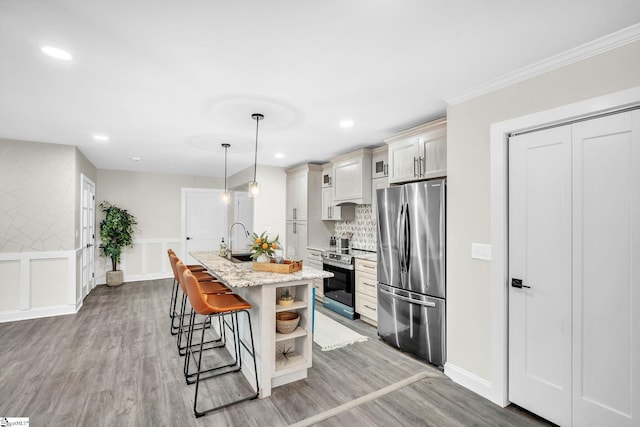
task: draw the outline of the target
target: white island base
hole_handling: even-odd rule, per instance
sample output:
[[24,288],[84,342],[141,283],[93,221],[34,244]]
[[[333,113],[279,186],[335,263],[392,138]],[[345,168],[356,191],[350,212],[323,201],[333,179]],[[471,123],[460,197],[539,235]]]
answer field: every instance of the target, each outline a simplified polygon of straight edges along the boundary
[[[259,384],[259,398],[270,396],[272,388],[306,378],[308,369],[312,366],[313,286],[322,286],[322,279],[332,274],[317,269],[305,267],[300,271],[289,274],[282,274],[253,271],[251,263],[233,263],[212,252],[192,252],[191,255],[201,263],[215,276],[252,305],[251,314]],[[291,311],[299,314],[300,320],[296,329],[288,334],[276,333],[276,312]],[[242,353],[242,370],[249,383],[253,384],[254,373],[251,358],[244,348],[240,346]],[[294,299],[293,305],[284,307],[277,304],[278,297],[283,288],[288,288]],[[249,328],[244,316],[240,316],[241,322],[240,333],[244,342],[250,344]],[[232,353],[235,343],[231,339],[227,342],[227,346]]]

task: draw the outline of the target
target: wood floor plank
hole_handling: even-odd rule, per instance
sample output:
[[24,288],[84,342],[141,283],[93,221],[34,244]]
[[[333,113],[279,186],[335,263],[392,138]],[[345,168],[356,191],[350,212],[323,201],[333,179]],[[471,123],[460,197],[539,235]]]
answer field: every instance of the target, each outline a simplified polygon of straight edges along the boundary
[[[242,403],[197,419],[193,415],[194,386],[186,384],[182,375],[183,358],[177,355],[175,339],[169,332],[168,304],[171,293],[172,280],[154,280],[126,284],[118,288],[98,287],[86,298],[78,314],[0,324],[0,415],[30,417],[32,425],[107,426],[286,426],[330,409],[405,379],[419,372],[428,372],[428,378],[341,413],[317,424],[323,426],[415,425],[420,426],[474,425],[535,426],[545,425],[544,421],[510,408],[503,409],[452,382],[438,369],[378,340],[375,328],[361,321],[350,321],[317,305],[318,311],[368,337],[368,341],[325,352],[313,345],[313,364],[307,379],[273,389],[272,397]],[[231,375],[219,382],[205,381],[201,393],[223,399],[247,390],[248,383],[233,382]]]

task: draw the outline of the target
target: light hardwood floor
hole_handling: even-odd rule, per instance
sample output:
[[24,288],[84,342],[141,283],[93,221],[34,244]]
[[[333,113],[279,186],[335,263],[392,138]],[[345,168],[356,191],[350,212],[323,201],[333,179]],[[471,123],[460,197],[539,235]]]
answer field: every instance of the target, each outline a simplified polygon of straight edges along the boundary
[[[98,287],[86,298],[79,314],[0,324],[0,417],[29,417],[33,426],[285,426],[320,413],[426,370],[429,377],[321,422],[317,426],[537,426],[549,424],[514,407],[503,409],[457,385],[432,366],[394,349],[377,339],[376,329],[360,321],[350,321],[318,307],[325,314],[370,338],[367,342],[359,343],[324,353],[314,343],[313,366],[307,379],[274,389],[271,397],[239,404],[198,419],[192,415],[193,385],[186,385],[182,375],[182,359],[176,353],[175,338],[169,334],[168,302],[171,291],[171,280],[156,280],[126,284],[118,288]],[[232,392],[235,388],[223,385],[217,389],[218,393]],[[213,387],[213,382],[208,380],[206,389]]]

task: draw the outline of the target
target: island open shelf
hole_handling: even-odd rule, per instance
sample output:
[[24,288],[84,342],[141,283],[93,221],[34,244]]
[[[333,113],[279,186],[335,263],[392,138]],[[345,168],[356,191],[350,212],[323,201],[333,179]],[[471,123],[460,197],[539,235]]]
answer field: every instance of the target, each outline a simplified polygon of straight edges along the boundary
[[[313,308],[312,300],[314,286],[322,285],[323,278],[333,276],[328,272],[304,266],[302,270],[289,274],[282,274],[252,270],[252,263],[235,263],[220,257],[214,252],[190,252],[192,256],[208,269],[213,275],[252,305],[251,315],[259,382],[260,397],[269,397],[272,388],[295,381],[306,378],[308,369],[312,366],[312,330]],[[295,330],[287,335],[276,332],[276,312],[291,311],[300,314],[300,320]],[[291,306],[278,305],[278,297],[284,287],[288,287],[295,300]],[[244,342],[249,342],[248,323],[239,324],[240,334]],[[243,373],[248,379],[254,375],[252,363],[243,363]],[[229,339],[226,346],[231,350],[235,344]],[[250,360],[249,354],[242,354],[243,360]]]

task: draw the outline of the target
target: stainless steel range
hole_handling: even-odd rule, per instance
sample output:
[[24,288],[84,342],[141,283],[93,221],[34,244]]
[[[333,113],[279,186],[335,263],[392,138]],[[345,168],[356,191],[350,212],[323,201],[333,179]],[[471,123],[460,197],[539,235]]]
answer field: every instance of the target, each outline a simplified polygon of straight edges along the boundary
[[322,252],[323,270],[333,273],[334,277],[324,280],[324,291],[323,306],[341,315],[350,319],[354,319],[359,316],[355,313],[355,278],[354,255],[361,253],[370,253],[366,251],[356,250],[346,248],[342,250],[338,248]]

